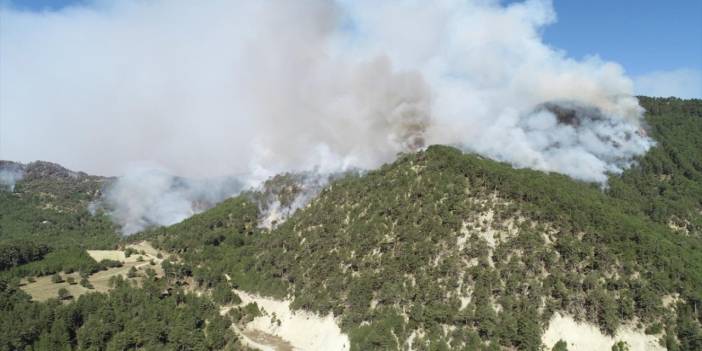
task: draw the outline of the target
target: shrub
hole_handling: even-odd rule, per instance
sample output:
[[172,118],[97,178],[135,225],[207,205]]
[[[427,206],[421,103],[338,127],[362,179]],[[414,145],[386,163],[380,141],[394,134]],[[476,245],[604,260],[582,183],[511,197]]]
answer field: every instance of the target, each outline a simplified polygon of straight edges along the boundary
[[567,347],[567,343],[563,340],[559,340],[554,346],[552,349],[552,351],[568,351]]
[[60,300],[64,300],[72,298],[72,296],[69,291],[65,288],[62,288],[58,290],[58,297]]
[[627,343],[624,341],[619,341],[614,343],[611,349],[613,351],[629,351],[630,349],[628,343]]
[[137,276],[137,271],[135,267],[131,267],[127,274],[127,278],[133,278]]
[[645,333],[650,335],[653,334],[658,334],[662,331],[662,327],[661,323],[654,323],[654,324],[649,326],[645,329]]
[[134,249],[132,248],[128,248],[124,250],[125,257],[129,257],[133,254],[137,253],[138,252]]
[[146,276],[151,280],[153,280],[154,279],[156,275],[156,271],[153,269],[149,267],[148,266],[145,270]]
[[258,303],[252,302],[254,303],[250,303],[243,307],[242,311],[244,316],[243,319],[243,323],[247,323],[251,321],[255,318],[262,315],[262,313],[257,304]]
[[88,289],[94,289],[94,286],[90,283],[88,279],[84,277],[80,281],[80,285]]
[[122,267],[123,263],[119,261],[107,259],[105,259],[101,261],[100,260],[99,265],[101,270],[106,270],[110,268],[115,268]]

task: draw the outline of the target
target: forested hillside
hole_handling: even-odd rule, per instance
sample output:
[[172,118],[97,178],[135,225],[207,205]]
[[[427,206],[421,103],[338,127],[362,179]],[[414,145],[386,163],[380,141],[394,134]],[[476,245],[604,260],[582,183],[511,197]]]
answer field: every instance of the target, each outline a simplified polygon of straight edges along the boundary
[[29,350],[133,350],[137,349],[154,350],[216,350],[227,349],[245,350],[238,342],[230,327],[231,319],[219,315],[217,306],[210,300],[179,290],[168,296],[163,296],[162,291],[166,286],[164,281],[148,280],[139,288],[133,286],[127,281],[116,279],[114,290],[107,294],[94,293],[83,296],[73,302],[65,304],[55,298],[45,303],[31,302],[28,295],[0,280],[0,350],[17,350],[25,347]]
[[[34,162],[27,165],[7,162],[0,164],[0,171],[6,169],[21,170],[21,176],[12,189],[0,189],[0,267],[4,267],[2,274],[19,276],[49,274],[63,270],[76,270],[94,263],[84,252],[86,248],[106,248],[114,245],[120,238],[115,227],[107,216],[100,213],[94,215],[89,212],[90,203],[100,199],[102,188],[109,179],[70,171],[58,165],[47,162]],[[32,261],[37,261],[7,271],[7,268]]]
[[220,318],[213,301],[177,287],[185,284],[202,293],[212,289],[217,304],[231,287],[272,297],[292,299],[292,308],[334,315],[351,340],[351,350],[539,350],[549,321],[558,311],[592,323],[611,336],[623,325],[639,325],[670,350],[702,350],[702,101],[640,97],[641,105],[648,110],[646,131],[658,144],[622,175],[611,175],[607,186],[580,182],[559,174],[520,169],[446,146],[432,146],[423,151],[404,155],[377,170],[338,177],[287,219],[267,223],[267,199],[274,197],[287,209],[304,190],[293,174],[275,178],[273,192],[246,192],[173,226],[149,230],[129,237],[125,241],[149,240],[153,245],[176,255],[162,265],[168,279],[149,279],[140,287],[117,281],[111,293],[89,293],[73,301],[32,302],[17,286],[17,278],[69,270],[90,271],[95,263],[83,250],[112,247],[121,241],[108,217],[88,213],[88,205],[99,197],[105,179],[53,168],[33,178],[27,168],[13,191],[0,191],[0,252],[3,256],[0,278],[0,351],[33,345],[33,349],[172,349],[179,344],[185,349],[243,348],[230,328],[231,318]]
[[642,98],[652,135],[659,145],[622,176],[612,176],[607,189],[561,176],[512,167],[443,146],[433,146],[423,152],[403,156],[394,163],[364,176],[349,176],[330,185],[311,204],[271,231],[257,228],[258,208],[245,197],[235,198],[175,226],[143,234],[185,258],[186,270],[203,286],[217,286],[226,272],[240,288],[278,297],[293,295],[294,307],[338,315],[356,350],[399,348],[405,340],[412,339],[415,348],[443,349],[516,347],[527,351],[540,348],[540,335],[554,311],[564,311],[597,324],[606,333],[613,334],[622,323],[638,321],[654,334],[661,333],[661,342],[671,349],[695,350],[701,348],[702,242],[700,235],[702,150],[702,104],[698,101]]
[[656,222],[674,227],[681,234],[698,236],[702,235],[702,105],[701,100],[682,100],[674,98],[659,98],[639,97],[640,102],[647,111],[646,118],[650,134],[657,142],[657,146],[648,152],[645,157],[641,158],[636,166],[625,172],[623,176],[610,178],[608,195],[623,200]]

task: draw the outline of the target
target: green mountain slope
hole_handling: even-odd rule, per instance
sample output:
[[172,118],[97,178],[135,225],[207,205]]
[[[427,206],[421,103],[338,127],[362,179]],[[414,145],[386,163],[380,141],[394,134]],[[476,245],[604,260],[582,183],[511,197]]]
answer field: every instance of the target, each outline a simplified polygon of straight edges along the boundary
[[[12,189],[0,189],[0,266],[5,268],[29,261],[36,261],[2,273],[19,276],[45,274],[66,269],[76,270],[95,262],[84,253],[85,248],[106,248],[114,245],[120,238],[115,227],[106,215],[92,215],[89,211],[89,204],[100,197],[102,188],[109,179],[70,171],[58,165],[39,161],[24,165],[3,161],[0,164],[0,171],[5,168],[21,169],[23,176]],[[37,261],[45,256],[45,260]]]
[[[659,145],[622,177],[613,177],[607,190],[562,176],[512,167],[444,146],[432,146],[427,151],[402,157],[394,163],[362,176],[350,176],[333,183],[308,205],[273,230],[257,228],[258,207],[242,195],[179,224],[143,234],[185,258],[181,275],[192,275],[202,286],[220,285],[226,272],[240,288],[274,296],[293,296],[293,307],[338,315],[352,342],[352,350],[397,349],[416,330],[415,349],[461,349],[513,347],[522,350],[538,350],[545,324],[555,311],[563,311],[593,322],[610,335],[624,322],[635,320],[655,331],[663,326],[662,342],[670,349],[696,350],[702,347],[700,327],[702,298],[702,242],[699,229],[702,200],[700,191],[702,102],[645,98],[641,101],[649,111],[648,119]],[[663,300],[679,296],[678,305],[666,305]]]
[[640,159],[637,166],[625,172],[622,177],[611,177],[609,195],[624,200],[645,215],[657,222],[677,227],[679,233],[702,236],[702,103],[698,100],[683,100],[672,98],[656,98],[640,97],[640,101],[647,111],[646,118],[652,136],[659,144]]
[[612,334],[625,323],[637,323],[660,339],[668,350],[701,350],[702,342],[702,100],[657,99],[641,97],[641,103],[647,110],[648,130],[658,145],[621,176],[612,176],[607,187],[575,181],[565,176],[517,168],[444,146],[434,146],[367,173],[336,178],[309,203],[284,221],[260,225],[270,199],[276,198],[284,208],[306,191],[294,174],[271,179],[271,192],[248,192],[175,225],[139,233],[127,240],[149,239],[159,247],[178,254],[179,260],[164,266],[169,279],[148,281],[142,289],[121,283],[110,294],[86,294],[70,304],[32,302],[7,278],[71,270],[89,270],[95,263],[83,250],[112,247],[121,240],[106,215],[92,216],[87,209],[109,179],[71,172],[49,162],[21,165],[25,176],[12,191],[0,191],[0,340],[0,350],[34,344],[34,349],[67,347],[76,349],[171,348],[187,342],[195,349],[242,348],[227,327],[231,321],[219,318],[211,301],[175,289],[169,297],[161,292],[179,278],[198,287],[227,292],[230,286],[278,298],[290,297],[293,308],[335,314],[351,341],[351,350],[407,349],[409,339],[413,350],[539,350],[542,334],[556,311],[595,323],[604,333]]

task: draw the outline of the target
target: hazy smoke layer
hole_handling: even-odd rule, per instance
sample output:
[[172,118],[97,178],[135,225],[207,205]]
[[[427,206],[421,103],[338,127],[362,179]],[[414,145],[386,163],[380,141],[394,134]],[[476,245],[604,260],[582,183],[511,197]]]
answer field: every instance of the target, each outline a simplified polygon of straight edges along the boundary
[[[503,6],[496,0],[385,1],[246,1],[127,0],[104,1],[51,13],[25,13],[3,8],[0,24],[0,101],[2,157],[24,160],[48,159],[91,172],[118,175],[133,161],[145,160],[158,163],[180,175],[205,177],[246,173],[259,180],[278,172],[311,169],[333,172],[355,167],[372,168],[393,159],[397,153],[436,143],[456,145],[517,166],[564,173],[586,181],[605,182],[607,173],[618,173],[652,144],[640,127],[642,111],[632,93],[632,84],[619,65],[593,57],[578,61],[543,43],[539,32],[556,18],[549,0],[537,0]],[[547,105],[577,110],[579,123],[565,123]],[[158,211],[157,218],[178,218],[171,210]],[[169,194],[170,184],[156,182],[159,190]],[[118,216],[133,216],[129,210],[114,212]]]
[[217,178],[202,180],[192,180],[173,176],[164,171],[149,167],[133,169],[126,175],[117,179],[108,189],[105,195],[103,205],[116,223],[120,225],[124,234],[131,234],[152,226],[171,225],[179,222],[241,191],[243,183],[233,178]]

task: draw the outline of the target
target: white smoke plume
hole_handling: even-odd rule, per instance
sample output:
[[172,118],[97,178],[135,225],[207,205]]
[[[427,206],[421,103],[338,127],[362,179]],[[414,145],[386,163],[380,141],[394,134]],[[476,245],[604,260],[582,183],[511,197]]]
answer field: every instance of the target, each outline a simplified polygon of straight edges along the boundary
[[328,174],[314,170],[308,172],[279,174],[267,180],[249,192],[249,197],[259,206],[259,227],[271,230],[283,222],[299,209],[307,205],[333,180],[352,174],[359,174],[359,170],[352,170],[342,173]]
[[109,186],[101,204],[116,223],[120,225],[123,234],[132,234],[150,227],[175,224],[219,202],[240,192],[243,185],[238,179],[226,177],[198,180],[187,179],[173,176],[166,172],[155,167],[140,167],[131,169],[125,176],[117,178],[113,184]]
[[[97,0],[86,5],[70,7],[57,12],[30,13],[3,7],[0,24],[0,148],[4,157],[22,160],[47,159],[98,174],[121,174],[133,161],[151,161],[183,176],[210,177],[231,174],[248,174],[256,180],[281,172],[317,169],[326,174],[353,168],[369,169],[393,160],[398,152],[409,151],[431,144],[452,144],[513,165],[563,173],[581,180],[605,183],[609,173],[619,173],[653,144],[641,127],[642,110],[633,94],[633,85],[620,65],[593,56],[579,61],[542,42],[541,31],[557,19],[550,0],[532,0],[504,5],[498,0],[380,1],[321,0],[283,1]],[[578,123],[563,123],[550,105],[578,111]]]
[[13,193],[16,183],[23,178],[24,174],[23,170],[21,165],[11,162],[0,161],[0,190],[5,190]]

